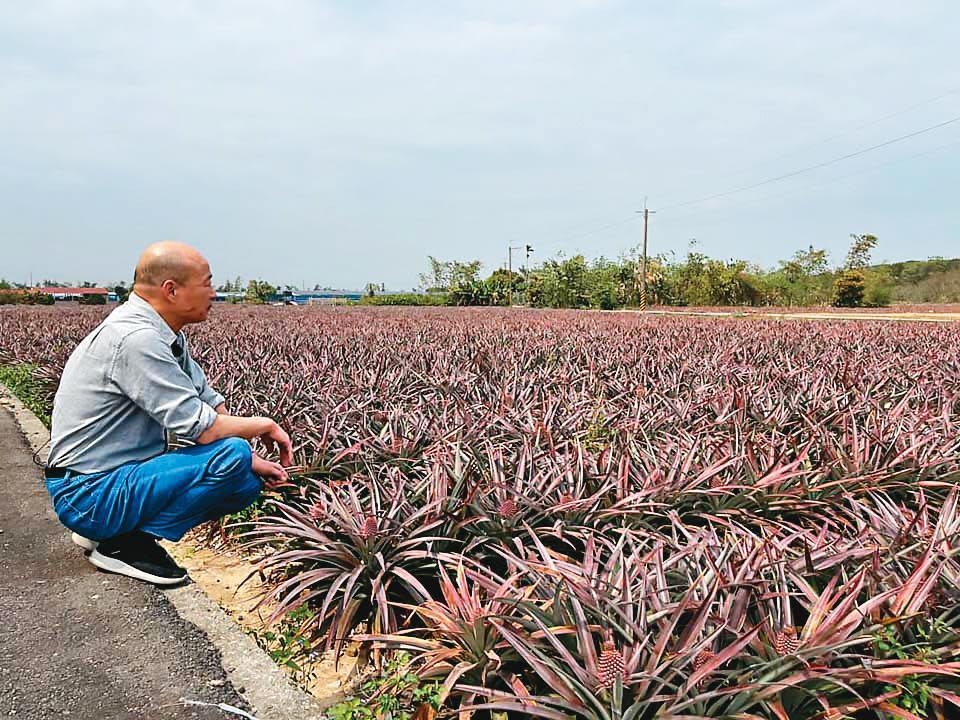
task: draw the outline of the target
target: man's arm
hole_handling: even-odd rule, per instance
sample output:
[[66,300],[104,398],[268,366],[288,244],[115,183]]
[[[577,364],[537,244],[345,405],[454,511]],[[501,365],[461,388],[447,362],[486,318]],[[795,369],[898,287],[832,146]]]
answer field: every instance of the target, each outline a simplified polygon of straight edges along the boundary
[[213,407],[202,401],[192,380],[175,359],[171,348],[154,333],[145,329],[128,334],[118,345],[107,370],[107,377],[114,386],[155,420],[164,429],[184,438],[194,441],[212,425],[218,416]]
[[271,419],[264,417],[238,417],[227,414],[225,404],[221,401],[217,403],[217,410],[201,400],[193,381],[174,358],[171,348],[146,330],[130,334],[116,351],[107,375],[119,389],[164,428],[200,444],[207,444],[226,437],[260,438],[271,452],[279,445],[281,465],[292,465],[292,446],[288,435]]
[[269,418],[259,416],[247,417],[238,417],[223,413],[217,413],[214,422],[195,439],[198,444],[208,444],[227,437],[240,437],[248,440],[259,437],[269,450],[279,449],[280,461],[281,465],[292,465],[293,461],[292,452],[292,445],[288,434],[274,421]]
[[[268,488],[272,488],[277,487],[285,483],[289,480],[289,475],[287,471],[281,463],[274,462],[261,457],[257,452],[253,453],[252,471],[257,475],[261,477]],[[228,415],[228,413],[225,402],[222,402],[214,409],[218,415]]]

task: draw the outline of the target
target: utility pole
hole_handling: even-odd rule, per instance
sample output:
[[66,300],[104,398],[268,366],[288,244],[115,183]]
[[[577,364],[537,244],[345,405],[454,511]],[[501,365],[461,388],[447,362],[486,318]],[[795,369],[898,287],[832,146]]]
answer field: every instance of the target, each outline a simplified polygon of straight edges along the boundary
[[508,287],[508,303],[511,307],[513,303],[513,298],[512,277],[513,273],[512,268],[512,254],[513,250],[519,250],[524,248],[517,246],[508,246],[508,280],[510,284]]
[[524,275],[524,304],[528,306],[530,305],[529,292],[529,256],[534,250],[532,246],[526,243],[525,248]]
[[647,288],[647,258],[648,236],[648,222],[650,214],[655,214],[655,212],[649,211],[646,205],[646,197],[644,200],[643,218],[644,222],[643,237],[643,249],[641,271],[641,289],[640,308],[641,312],[646,312]]

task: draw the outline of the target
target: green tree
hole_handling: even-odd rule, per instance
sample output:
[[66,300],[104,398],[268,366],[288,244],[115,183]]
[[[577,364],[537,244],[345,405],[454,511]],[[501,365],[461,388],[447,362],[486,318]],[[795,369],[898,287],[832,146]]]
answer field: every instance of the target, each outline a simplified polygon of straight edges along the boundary
[[735,305],[756,305],[762,300],[762,294],[756,280],[757,269],[750,267],[746,261],[723,261],[710,258],[701,253],[690,250],[684,262],[669,267],[669,281],[674,285],[673,292],[676,301],[683,305],[696,306]]
[[512,296],[515,300],[522,291],[524,286],[524,278],[520,273],[502,268],[498,268],[485,280],[486,290],[491,305],[508,305]]
[[790,260],[781,261],[779,270],[770,274],[769,282],[775,294],[780,296],[771,299],[779,304],[805,306],[817,304],[824,301],[822,279],[828,272],[829,264],[826,250],[817,249],[810,245],[807,250],[798,250]]
[[466,262],[452,261],[442,261],[432,256],[428,256],[429,270],[419,276],[420,288],[427,293],[449,293],[451,303],[458,305],[466,305],[489,304],[489,298],[485,285],[479,276],[482,264],[479,260]]
[[591,307],[607,310],[611,310],[624,305],[626,301],[627,288],[624,276],[626,274],[620,262],[608,259],[602,256],[588,264],[587,277],[587,285],[589,293],[589,303]]
[[483,264],[478,260],[466,262],[460,262],[454,261],[450,263],[450,289],[469,286],[480,282],[479,274]]
[[245,297],[245,301],[252,304],[262,304],[266,302],[277,293],[277,289],[265,281],[261,280],[251,280],[248,283]]
[[237,276],[233,282],[229,279],[217,288],[217,292],[243,292],[244,288],[241,277]]
[[530,288],[537,299],[537,304],[544,307],[563,308],[587,307],[590,303],[590,290],[588,284],[588,267],[585,259],[581,254],[568,259],[547,260],[536,274],[538,278],[534,288]]
[[856,235],[851,233],[851,244],[844,267],[845,270],[864,270],[870,265],[870,255],[877,242],[877,237],[869,234]]
[[844,266],[835,279],[833,305],[839,307],[860,307],[864,302],[867,285],[867,276],[866,271],[870,263],[870,255],[877,242],[876,236],[868,234],[850,234],[851,244]]
[[833,306],[838,307],[860,307],[863,303],[866,285],[864,273],[859,270],[841,270],[835,279]]
[[893,283],[890,272],[886,267],[864,270],[865,282],[865,287],[863,299],[863,304],[868,307],[885,307],[890,305],[893,294]]
[[[479,260],[466,262],[452,261],[444,263],[445,267],[442,274],[447,283],[446,289],[440,288],[441,292],[445,290],[449,295],[450,302],[455,305],[465,306],[490,304],[489,294],[486,286],[479,276],[482,264]],[[431,262],[435,262],[435,258],[430,258]]]
[[442,261],[432,256],[428,256],[429,269],[426,273],[422,273],[419,277],[421,289],[425,292],[444,292],[450,289],[452,271],[452,262]]

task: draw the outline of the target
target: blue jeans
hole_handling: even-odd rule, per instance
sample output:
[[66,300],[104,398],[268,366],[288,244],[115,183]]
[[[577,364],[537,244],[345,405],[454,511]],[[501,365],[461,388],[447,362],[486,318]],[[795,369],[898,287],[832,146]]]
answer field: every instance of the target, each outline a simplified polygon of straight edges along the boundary
[[257,499],[261,488],[260,479],[251,471],[252,455],[250,445],[241,438],[227,438],[209,444],[192,446],[165,453],[145,461],[127,464],[110,471],[82,475],[69,472],[62,478],[48,478],[46,483],[59,519],[66,527],[91,540],[102,541],[137,529],[171,541],[177,541],[192,527],[247,507]]

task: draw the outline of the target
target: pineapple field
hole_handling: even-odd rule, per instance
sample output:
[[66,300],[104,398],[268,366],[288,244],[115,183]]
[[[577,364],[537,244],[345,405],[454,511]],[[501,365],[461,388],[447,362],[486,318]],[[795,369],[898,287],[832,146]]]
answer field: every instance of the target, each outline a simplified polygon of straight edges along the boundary
[[[253,514],[236,520],[230,536],[258,561],[273,619],[297,618],[296,634],[337,658],[350,643],[363,645],[372,665],[435,685],[430,714],[623,720],[717,718],[948,718],[960,716],[960,325],[857,321],[784,321],[480,308],[216,308],[210,321],[189,331],[193,353],[234,414],[270,415],[291,433],[297,463],[288,485],[266,495]],[[105,315],[103,308],[0,308],[0,365],[27,364],[49,394],[71,349]]]

